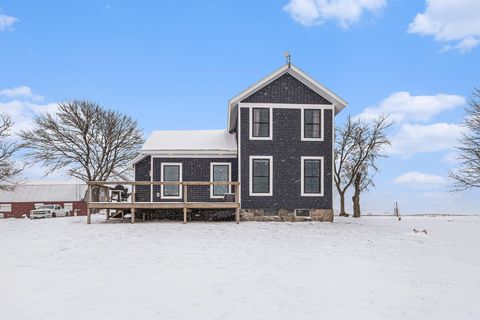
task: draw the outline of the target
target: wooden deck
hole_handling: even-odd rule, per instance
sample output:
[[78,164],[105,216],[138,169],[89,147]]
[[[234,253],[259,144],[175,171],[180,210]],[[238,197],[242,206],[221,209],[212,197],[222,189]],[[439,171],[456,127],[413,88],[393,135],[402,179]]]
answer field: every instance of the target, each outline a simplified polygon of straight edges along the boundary
[[[187,223],[188,209],[235,209],[235,219],[238,224],[240,220],[239,209],[240,209],[239,196],[239,182],[220,182],[198,181],[167,182],[155,181],[110,181],[106,182],[96,181],[90,181],[88,185],[87,216],[87,224],[91,224],[91,213],[92,209],[107,209],[107,221],[110,216],[110,210],[130,210],[131,214],[131,223],[135,223],[135,209],[183,209],[183,223]],[[235,201],[231,202],[226,201],[204,202],[188,202],[188,186],[210,186],[212,185],[219,186],[233,186],[235,190]],[[178,185],[182,190],[182,199],[178,199],[180,202],[159,202],[155,201],[145,202],[135,201],[135,190],[136,186],[151,186],[150,193],[155,185]],[[126,186],[130,188],[131,192],[130,196],[124,201],[116,201],[112,195],[113,191],[112,186],[118,185]],[[105,201],[92,201],[92,188],[100,188],[109,191]]]

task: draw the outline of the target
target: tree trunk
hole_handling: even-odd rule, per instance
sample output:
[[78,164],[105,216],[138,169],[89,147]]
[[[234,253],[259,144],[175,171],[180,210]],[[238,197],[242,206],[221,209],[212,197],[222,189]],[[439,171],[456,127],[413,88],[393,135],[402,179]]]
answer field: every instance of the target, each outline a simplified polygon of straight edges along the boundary
[[339,216],[348,216],[348,215],[345,211],[345,192],[339,192],[340,198],[340,211]]
[[360,218],[361,214],[360,205],[361,182],[361,174],[357,173],[355,177],[354,186],[354,194],[352,198],[353,206],[353,217],[356,218]]

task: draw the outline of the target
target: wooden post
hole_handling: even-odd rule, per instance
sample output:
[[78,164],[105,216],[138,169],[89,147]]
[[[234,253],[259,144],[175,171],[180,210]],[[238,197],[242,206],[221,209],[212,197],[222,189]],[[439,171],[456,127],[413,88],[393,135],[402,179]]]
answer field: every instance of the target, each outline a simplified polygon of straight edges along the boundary
[[143,210],[142,215],[142,222],[145,222],[145,213]]
[[89,183],[88,185],[88,195],[87,212],[87,224],[91,224],[91,213],[90,204],[92,201],[91,185]]
[[183,185],[183,193],[184,205],[183,212],[184,216],[183,219],[183,223],[186,224],[187,222],[187,215],[188,211],[187,207],[188,197],[188,189],[187,185]]
[[239,184],[235,186],[235,202],[238,206],[235,210],[235,219],[237,224],[239,224],[240,220],[240,215],[239,198],[239,189],[240,185]]
[[110,209],[107,209],[106,214],[106,220],[109,220],[110,218]]
[[135,222],[135,208],[131,208],[131,223],[134,224]]
[[91,210],[89,206],[87,206],[87,224],[91,224]]
[[184,203],[187,203],[188,201],[188,192],[187,185],[183,185],[183,193]]

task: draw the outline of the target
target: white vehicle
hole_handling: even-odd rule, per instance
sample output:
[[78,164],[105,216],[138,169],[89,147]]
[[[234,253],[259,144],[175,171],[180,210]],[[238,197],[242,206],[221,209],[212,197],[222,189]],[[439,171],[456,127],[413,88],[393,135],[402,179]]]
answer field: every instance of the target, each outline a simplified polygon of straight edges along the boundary
[[50,218],[61,217],[65,217],[69,215],[69,211],[68,211],[64,209],[59,205],[40,205],[37,209],[33,210],[30,211],[30,217],[31,219],[42,218]]

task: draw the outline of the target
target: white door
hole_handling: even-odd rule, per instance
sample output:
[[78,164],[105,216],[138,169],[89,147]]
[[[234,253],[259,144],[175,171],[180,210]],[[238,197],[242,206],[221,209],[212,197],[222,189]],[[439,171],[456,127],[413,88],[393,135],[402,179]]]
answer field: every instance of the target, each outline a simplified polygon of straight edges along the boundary
[[73,211],[73,203],[64,203],[64,209],[68,211],[70,215]]

